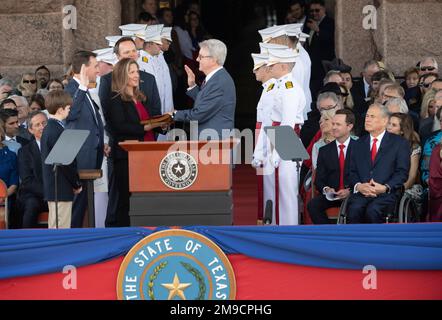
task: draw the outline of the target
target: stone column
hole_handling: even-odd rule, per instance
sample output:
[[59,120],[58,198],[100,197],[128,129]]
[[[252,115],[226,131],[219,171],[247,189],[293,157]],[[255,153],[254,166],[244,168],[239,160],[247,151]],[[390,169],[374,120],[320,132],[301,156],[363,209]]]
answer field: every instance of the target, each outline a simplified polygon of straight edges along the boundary
[[[352,0],[350,6],[350,1],[344,0],[336,0],[336,31],[337,55],[353,68],[353,75],[358,76],[362,69],[364,62],[370,59],[379,59],[384,61],[387,67],[398,76],[402,76],[404,71],[408,68],[415,65],[422,58],[426,56],[433,56],[442,64],[442,33],[442,21],[439,16],[442,11],[442,2],[437,0]],[[363,22],[367,15],[362,14],[364,7],[370,5],[376,7],[377,21],[373,30],[364,28]]]
[[[93,50],[107,46],[104,36],[119,34],[118,26],[121,20],[121,5],[120,0],[35,0],[3,0],[0,9],[0,74],[18,82],[22,73],[35,71],[38,66],[45,65],[50,69],[53,77],[60,78],[69,64],[74,51],[80,49]],[[76,8],[77,18],[77,30],[66,29],[63,23],[66,16],[62,8],[67,5],[72,5]]]

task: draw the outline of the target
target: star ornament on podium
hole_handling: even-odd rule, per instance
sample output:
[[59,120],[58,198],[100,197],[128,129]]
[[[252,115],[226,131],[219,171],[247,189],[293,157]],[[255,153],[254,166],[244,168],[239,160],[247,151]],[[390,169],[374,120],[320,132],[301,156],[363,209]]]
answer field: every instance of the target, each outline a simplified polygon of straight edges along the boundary
[[175,296],[179,296],[182,300],[186,300],[186,298],[184,292],[185,289],[192,285],[191,283],[180,283],[179,277],[178,276],[176,272],[172,283],[167,283],[161,284],[163,287],[169,290],[169,293],[168,300],[172,300]]

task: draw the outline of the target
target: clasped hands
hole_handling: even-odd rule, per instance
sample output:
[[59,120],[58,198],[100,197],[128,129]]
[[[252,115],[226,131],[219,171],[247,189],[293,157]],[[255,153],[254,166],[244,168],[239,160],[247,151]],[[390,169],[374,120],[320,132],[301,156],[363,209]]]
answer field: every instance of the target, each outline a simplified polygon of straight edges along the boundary
[[383,194],[387,192],[387,187],[384,185],[378,183],[371,179],[370,182],[366,183],[362,183],[357,186],[357,191],[359,192],[366,197],[376,197],[381,194]]

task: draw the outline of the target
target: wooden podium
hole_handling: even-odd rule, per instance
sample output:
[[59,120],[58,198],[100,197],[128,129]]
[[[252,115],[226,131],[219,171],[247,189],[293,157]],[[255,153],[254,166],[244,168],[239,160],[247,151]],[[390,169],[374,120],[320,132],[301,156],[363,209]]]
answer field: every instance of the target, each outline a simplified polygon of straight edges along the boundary
[[131,193],[130,204],[130,216],[131,226],[175,226],[198,225],[232,225],[233,219],[232,174],[232,149],[238,141],[232,140],[217,141],[149,142],[127,141],[123,142],[119,145],[128,152],[129,172],[129,189]]

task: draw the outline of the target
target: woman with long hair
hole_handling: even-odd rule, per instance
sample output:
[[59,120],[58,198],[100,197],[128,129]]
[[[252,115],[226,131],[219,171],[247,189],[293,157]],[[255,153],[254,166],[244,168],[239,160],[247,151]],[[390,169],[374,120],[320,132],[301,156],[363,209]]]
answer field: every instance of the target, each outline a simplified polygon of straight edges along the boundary
[[139,89],[140,77],[138,64],[132,59],[127,58],[121,60],[114,68],[112,74],[112,89],[111,98],[108,111],[108,120],[107,124],[110,130],[112,144],[111,142],[113,173],[110,178],[115,180],[115,182],[118,187],[118,194],[117,199],[110,199],[117,202],[117,217],[106,217],[106,225],[122,227],[129,226],[129,184],[128,155],[126,151],[119,146],[119,142],[130,140],[147,141],[155,141],[155,136],[153,130],[158,126],[149,124],[143,125],[142,122],[150,118],[149,102],[148,98]]
[[419,135],[415,132],[412,118],[408,114],[400,113],[393,113],[390,117],[387,129],[388,132],[393,134],[400,135],[409,142],[411,153],[410,169],[407,181],[404,184],[405,192],[412,197],[412,198],[420,211],[422,199],[423,189],[420,183],[419,174],[419,161],[422,153],[422,149],[420,143]]

